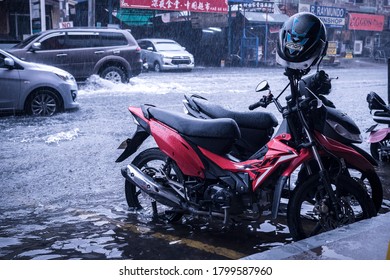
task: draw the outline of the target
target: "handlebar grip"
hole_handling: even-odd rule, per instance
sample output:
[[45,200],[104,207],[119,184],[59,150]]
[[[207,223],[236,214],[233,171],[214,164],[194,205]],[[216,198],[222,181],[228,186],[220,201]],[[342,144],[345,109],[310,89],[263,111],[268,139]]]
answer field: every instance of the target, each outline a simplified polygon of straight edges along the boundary
[[253,110],[263,105],[263,104],[262,100],[259,101],[253,104],[249,105],[248,109],[251,110]]

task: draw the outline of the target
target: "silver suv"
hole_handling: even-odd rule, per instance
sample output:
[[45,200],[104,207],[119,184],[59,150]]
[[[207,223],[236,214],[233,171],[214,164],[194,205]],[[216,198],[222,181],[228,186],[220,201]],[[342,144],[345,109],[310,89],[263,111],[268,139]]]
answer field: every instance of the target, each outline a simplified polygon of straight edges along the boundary
[[83,80],[94,74],[116,82],[127,82],[131,77],[139,75],[142,70],[141,50],[134,38],[128,30],[114,29],[71,28],[69,29],[55,29],[35,34],[24,40],[7,51],[27,61],[42,63],[58,67],[69,72],[78,80]]
[[154,69],[156,72],[168,70],[180,70],[191,71],[194,67],[194,57],[179,44],[176,41],[168,39],[141,39],[137,41],[142,50],[142,59],[146,60],[149,69]]

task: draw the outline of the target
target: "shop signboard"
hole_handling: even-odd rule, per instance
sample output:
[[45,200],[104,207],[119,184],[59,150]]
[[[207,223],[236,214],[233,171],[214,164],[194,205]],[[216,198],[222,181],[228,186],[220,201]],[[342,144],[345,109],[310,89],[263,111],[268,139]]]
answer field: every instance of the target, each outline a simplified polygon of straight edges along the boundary
[[300,4],[299,7],[299,11],[302,12],[310,12],[318,16],[327,27],[337,28],[341,28],[345,26],[345,22],[346,10],[343,8],[328,6],[322,6],[306,4]]
[[384,15],[380,15],[355,13],[349,13],[349,30],[355,30],[376,31],[383,31],[385,18]]
[[243,8],[247,11],[252,11],[266,13],[274,13],[274,2],[267,1],[253,0],[252,2],[243,4]]
[[216,13],[228,13],[228,0],[120,0],[120,8],[145,9],[150,9],[162,11],[189,11],[193,12]]

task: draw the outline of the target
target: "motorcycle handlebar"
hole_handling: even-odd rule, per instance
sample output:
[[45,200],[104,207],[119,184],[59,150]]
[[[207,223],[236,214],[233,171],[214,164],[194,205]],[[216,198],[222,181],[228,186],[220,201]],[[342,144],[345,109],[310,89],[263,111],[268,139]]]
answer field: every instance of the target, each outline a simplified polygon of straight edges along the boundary
[[266,108],[272,101],[272,97],[273,97],[271,93],[267,94],[269,95],[264,95],[259,101],[251,105],[249,105],[248,109],[251,110],[253,110],[259,107],[261,107]]
[[264,102],[263,104],[262,100],[259,100],[259,101],[253,104],[249,105],[248,109],[252,111],[253,110],[261,106],[264,107]]

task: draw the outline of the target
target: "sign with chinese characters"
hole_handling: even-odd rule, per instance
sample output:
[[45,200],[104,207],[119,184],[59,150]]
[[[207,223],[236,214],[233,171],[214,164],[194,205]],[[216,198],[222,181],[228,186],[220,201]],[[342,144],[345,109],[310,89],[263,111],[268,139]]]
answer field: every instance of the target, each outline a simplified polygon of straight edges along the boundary
[[384,15],[365,14],[353,13],[349,13],[349,30],[356,30],[377,31],[383,31],[385,18]]
[[246,11],[251,11],[267,13],[274,13],[274,2],[264,1],[253,0],[253,2],[251,3],[244,3],[243,5]]
[[147,9],[159,10],[178,11],[184,11],[212,13],[228,13],[228,0],[120,0],[120,8]]

